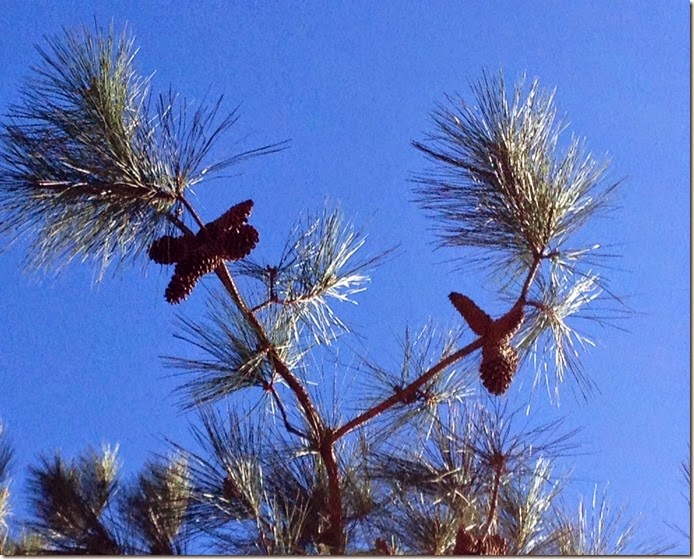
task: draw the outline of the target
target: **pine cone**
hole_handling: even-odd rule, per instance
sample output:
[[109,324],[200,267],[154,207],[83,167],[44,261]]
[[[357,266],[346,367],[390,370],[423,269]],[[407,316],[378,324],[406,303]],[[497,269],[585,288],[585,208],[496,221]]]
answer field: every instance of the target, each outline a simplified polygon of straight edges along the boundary
[[499,535],[488,535],[481,539],[473,536],[467,532],[465,528],[461,526],[458,531],[454,548],[452,552],[453,555],[505,555],[507,548],[506,539]]
[[502,395],[508,388],[517,370],[519,360],[517,352],[509,343],[520,328],[524,319],[524,311],[523,304],[520,300],[510,311],[492,323],[486,334],[482,354],[482,361],[480,367],[480,376],[484,385],[491,394]]
[[210,223],[206,224],[205,228],[216,235],[226,231],[236,230],[246,223],[250,215],[254,204],[252,200],[247,200],[233,206],[218,218]]
[[212,271],[222,263],[221,257],[210,247],[204,245],[188,255],[176,265],[174,274],[165,292],[165,296],[167,301],[172,304],[176,304],[188,297],[196,284],[203,276]]
[[456,292],[449,293],[449,299],[456,309],[463,317],[475,334],[482,336],[486,333],[492,323],[492,319],[468,297]]
[[491,337],[500,340],[505,339],[509,341],[515,335],[522,325],[525,316],[524,309],[524,301],[518,301],[510,311],[498,319],[493,322],[492,327],[489,333]]
[[482,355],[482,361],[480,367],[480,376],[484,386],[491,393],[495,395],[501,395],[507,390],[518,367],[518,355],[508,342],[490,341],[483,346]]
[[457,534],[454,548],[452,552],[453,555],[473,555],[477,554],[477,539],[468,533],[465,528],[461,526],[459,529]]
[[151,260],[159,264],[173,264],[182,260],[191,248],[193,237],[174,237],[169,235],[165,235],[155,240],[151,244],[148,254]]
[[220,256],[226,260],[238,260],[248,256],[258,243],[259,239],[258,231],[252,225],[244,224],[237,229],[226,232],[219,242],[220,246],[219,251]]
[[507,542],[501,535],[496,534],[494,535],[488,535],[479,542],[479,555],[505,555],[507,548]]
[[393,555],[389,547],[384,540],[380,538],[376,538],[375,543],[375,550],[378,555]]
[[233,206],[217,219],[207,224],[194,236],[179,237],[165,236],[152,242],[149,252],[150,259],[161,264],[177,264],[172,278],[165,292],[166,300],[174,305],[187,298],[200,278],[217,268],[224,260],[238,260],[248,255],[258,243],[259,235],[254,227],[246,223],[253,206],[253,200],[248,200]]

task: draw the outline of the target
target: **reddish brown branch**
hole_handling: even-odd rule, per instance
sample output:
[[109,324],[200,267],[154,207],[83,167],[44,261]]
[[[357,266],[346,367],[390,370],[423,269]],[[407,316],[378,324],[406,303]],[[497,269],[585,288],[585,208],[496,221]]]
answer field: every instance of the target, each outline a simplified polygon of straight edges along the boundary
[[[449,366],[483,346],[484,337],[481,337],[440,361],[414,381],[391,396],[344,424],[333,433],[333,442],[399,403],[410,403],[416,400],[416,393],[421,387]],[[516,304],[524,302],[531,285],[535,277],[540,264],[541,258],[534,258]]]
[[267,353],[273,367],[277,373],[294,393],[315,435],[319,436],[323,429],[323,425],[319,415],[308,393],[302,384],[286,365],[276,351],[266,334],[262,325],[247,306],[240,294],[226,265],[222,264],[214,271],[228,292],[255,332],[261,345],[267,348]]
[[205,229],[205,224],[197,213],[193,206],[190,203],[184,196],[181,195],[177,198],[191,215],[200,228]]
[[482,337],[478,339],[445,358],[431,368],[414,381],[391,396],[345,424],[334,432],[332,437],[334,442],[348,433],[359,427],[371,419],[379,415],[398,403],[404,403],[412,401],[417,391],[425,384],[446,368],[474,351],[482,346]]
[[291,425],[287,414],[283,404],[275,388],[272,384],[268,383],[265,387],[266,391],[270,392],[280,412],[284,424],[287,431],[306,440],[310,440],[309,435]]
[[542,258],[540,255],[539,257],[535,257],[529,271],[521,291],[521,293],[518,299],[519,302],[524,302],[526,298],[531,285],[534,280],[540,264]]
[[327,475],[328,492],[327,507],[330,520],[330,528],[324,542],[329,548],[332,554],[342,555],[344,552],[344,547],[345,543],[344,538],[343,521],[342,500],[342,491],[340,480],[339,470],[335,453],[334,442],[331,431],[327,429],[322,436],[321,446],[319,451],[325,467]]
[[183,232],[185,236],[194,236],[195,234],[179,217],[170,213],[165,217],[172,223],[177,227]]
[[333,447],[335,438],[326,429],[320,416],[311,399],[309,393],[276,352],[258,319],[247,306],[243,300],[226,266],[221,264],[215,271],[218,277],[229,293],[256,333],[261,344],[268,348],[268,356],[273,368],[293,392],[311,428],[315,442],[315,446],[320,455],[325,467],[328,480],[328,513],[330,520],[330,530],[327,539],[333,553],[340,554],[344,553],[342,506],[342,494],[339,476],[339,471]]
[[[332,553],[342,554],[344,550],[342,507],[342,494],[339,475],[339,470],[333,447],[335,439],[325,426],[307,390],[282,359],[268,338],[264,328],[253,312],[245,303],[226,265],[222,263],[215,269],[215,273],[226,290],[253,329],[261,346],[267,348],[267,354],[273,368],[294,394],[311,429],[315,447],[319,453],[325,467],[328,480],[328,513],[330,520],[330,528],[327,539]],[[180,200],[201,228],[205,226],[189,202],[181,195]],[[179,226],[185,227],[179,220]]]

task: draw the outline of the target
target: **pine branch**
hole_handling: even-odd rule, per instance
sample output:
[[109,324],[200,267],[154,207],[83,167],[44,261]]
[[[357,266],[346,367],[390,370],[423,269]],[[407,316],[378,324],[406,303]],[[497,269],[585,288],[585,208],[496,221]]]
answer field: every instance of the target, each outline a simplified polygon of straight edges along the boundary
[[311,436],[314,441],[314,449],[320,454],[329,479],[328,486],[329,490],[328,505],[331,522],[326,544],[335,552],[340,553],[344,548],[341,488],[339,478],[339,472],[333,447],[335,440],[331,433],[325,426],[307,390],[291,370],[280,354],[277,348],[268,337],[263,325],[251,311],[241,295],[226,265],[220,265],[215,272],[236,305],[257,337],[259,346],[265,351],[269,362],[275,371],[287,385],[294,394],[307,422],[311,429]]
[[171,92],[152,106],[148,80],[137,73],[134,62],[136,52],[133,39],[125,32],[117,36],[113,28],[106,30],[97,27],[93,30],[66,31],[61,38],[48,39],[49,50],[38,50],[43,62],[34,69],[34,77],[23,90],[21,103],[11,108],[0,137],[0,232],[16,240],[27,236],[31,241],[27,263],[33,269],[61,268],[75,258],[99,261],[101,274],[114,259],[131,260],[141,256],[155,238],[166,232],[169,220],[180,211],[183,191],[235,163],[283,149],[284,144],[274,144],[243,152],[215,163],[205,164],[212,148],[237,120],[236,111],[219,120],[221,98],[211,109],[201,106],[192,111],[185,101],[178,102]]
[[[365,397],[362,408],[367,409],[379,404],[386,398],[401,392],[412,382],[427,372],[429,368],[455,351],[462,329],[446,330],[440,332],[430,323],[428,323],[416,333],[407,328],[402,343],[402,359],[397,364],[387,367],[367,363],[365,373],[359,377],[365,379],[364,384]],[[427,430],[432,428],[456,403],[462,402],[475,394],[474,377],[470,374],[471,370],[459,361],[456,366],[452,365],[447,368],[445,373],[434,376],[403,401],[396,404],[385,413],[373,418],[372,421],[380,420],[377,427],[373,427],[380,439],[387,439],[396,435],[401,428],[408,427]]]
[[[443,358],[437,363],[408,385],[397,392],[336,429],[333,435],[335,441],[399,403],[411,403],[417,400],[416,394],[423,386],[451,365],[470,354],[474,351],[484,346],[487,337],[481,335],[478,339],[457,351]],[[500,329],[503,331],[506,320],[513,313],[514,309],[521,308],[525,297],[535,277],[541,258],[534,258],[533,263],[529,270],[520,295],[519,299],[509,313],[495,322],[501,325]]]
[[[214,296],[208,303],[209,318],[206,322],[196,323],[182,318],[178,319],[183,331],[175,336],[200,350],[205,357],[167,357],[165,361],[167,366],[185,371],[186,376],[193,377],[176,389],[183,396],[183,405],[187,409],[220,400],[241,389],[255,386],[263,389],[272,382],[273,373],[267,355],[267,350],[258,346],[256,333],[250,328],[245,318],[233,304],[219,296]],[[282,345],[282,340],[275,339]]]
[[415,400],[416,392],[429,381],[448,367],[478,349],[482,346],[482,338],[478,339],[445,358],[429,369],[422,375],[407,386],[344,424],[333,432],[332,437],[335,442],[350,432],[360,427],[373,418],[381,414],[396,404]]
[[147,145],[150,119],[142,112],[149,84],[135,72],[133,40],[125,33],[117,37],[113,29],[89,31],[85,29],[81,33],[66,31],[63,38],[49,40],[50,51],[39,50],[43,64],[35,69],[35,77],[23,91],[23,103],[10,109],[10,123],[5,126],[2,136],[2,178],[0,182],[0,209],[5,215],[2,231],[16,237],[26,234],[35,236],[29,263],[38,268],[79,256],[97,258],[105,268],[116,252],[132,258],[164,225],[165,216],[175,205],[175,186],[151,158]]

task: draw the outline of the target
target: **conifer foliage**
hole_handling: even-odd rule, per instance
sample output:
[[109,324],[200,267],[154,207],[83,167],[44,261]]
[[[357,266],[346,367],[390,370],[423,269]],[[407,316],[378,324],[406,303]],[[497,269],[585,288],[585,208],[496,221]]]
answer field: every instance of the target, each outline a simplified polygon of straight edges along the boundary
[[[227,166],[284,148],[282,142],[246,151],[220,161],[209,161],[212,146],[237,122],[235,113],[220,117],[221,103],[191,109],[173,94],[156,95],[136,69],[133,37],[95,26],[50,39],[18,105],[12,107],[0,134],[0,234],[28,241],[30,270],[61,269],[74,258],[94,260],[99,268],[145,256],[156,265],[175,266],[164,296],[170,304],[207,296],[207,317],[180,319],[177,337],[196,352],[164,361],[186,377],[179,390],[196,444],[190,449],[171,440],[169,456],[150,460],[134,479],[123,478],[116,446],[88,451],[73,460],[58,454],[29,469],[27,485],[33,516],[19,526],[10,523],[12,454],[7,437],[0,438],[0,551],[5,554],[353,554],[420,554],[501,555],[652,551],[629,545],[633,530],[617,516],[608,521],[613,530],[588,530],[590,515],[606,526],[609,508],[580,505],[578,516],[558,498],[568,482],[554,462],[574,444],[558,422],[520,430],[504,396],[525,371],[558,390],[569,370],[583,390],[588,386],[575,345],[587,339],[572,328],[572,319],[602,295],[605,280],[591,266],[599,244],[574,245],[574,234],[605,208],[616,184],[603,182],[607,165],[587,154],[580,140],[571,140],[562,152],[553,94],[520,80],[510,93],[503,78],[485,74],[472,88],[472,101],[449,98],[433,112],[433,131],[412,145],[427,158],[430,168],[414,178],[419,203],[437,225],[441,245],[454,249],[459,258],[506,272],[501,297],[509,309],[495,320],[466,295],[450,292],[450,301],[462,318],[453,329],[430,324],[417,333],[408,329],[402,344],[402,360],[394,366],[363,361],[352,375],[356,387],[353,395],[330,394],[329,351],[352,331],[338,316],[339,303],[351,300],[367,287],[369,272],[388,252],[364,257],[365,237],[335,208],[298,218],[281,253],[274,258],[249,220],[254,201],[229,200],[229,210],[206,222],[190,201],[189,187],[204,197],[204,181]],[[203,276],[215,273],[219,291],[194,289]]]

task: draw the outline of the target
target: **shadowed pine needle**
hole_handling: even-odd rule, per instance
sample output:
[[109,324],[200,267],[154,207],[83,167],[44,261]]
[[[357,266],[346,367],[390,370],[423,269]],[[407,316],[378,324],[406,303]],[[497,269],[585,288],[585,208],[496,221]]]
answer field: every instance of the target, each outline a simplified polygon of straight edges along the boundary
[[41,465],[30,469],[29,488],[36,520],[30,525],[45,544],[43,551],[51,553],[120,555],[124,553],[124,545],[116,533],[110,515],[109,505],[118,485],[116,451],[105,447],[101,455],[91,450],[78,460],[70,464],[57,455],[51,460],[44,458]]
[[137,547],[137,554],[170,555],[184,555],[185,543],[184,522],[191,495],[187,464],[180,456],[166,462],[151,462],[145,465],[136,482],[125,490],[124,494],[120,495],[121,513],[128,521],[132,535],[138,535],[141,542]]
[[[195,322],[179,316],[180,333],[174,335],[196,348],[202,357],[165,357],[165,365],[182,371],[189,378],[177,390],[183,397],[182,405],[187,409],[220,400],[243,388],[254,387],[264,388],[272,382],[274,372],[267,358],[268,348],[260,347],[257,334],[235,304],[218,293],[211,296],[207,304],[208,316],[206,321]],[[295,353],[289,337],[293,325],[285,323],[286,317],[279,313],[265,317],[266,331],[274,348],[285,363],[292,368],[301,358],[301,354]]]

